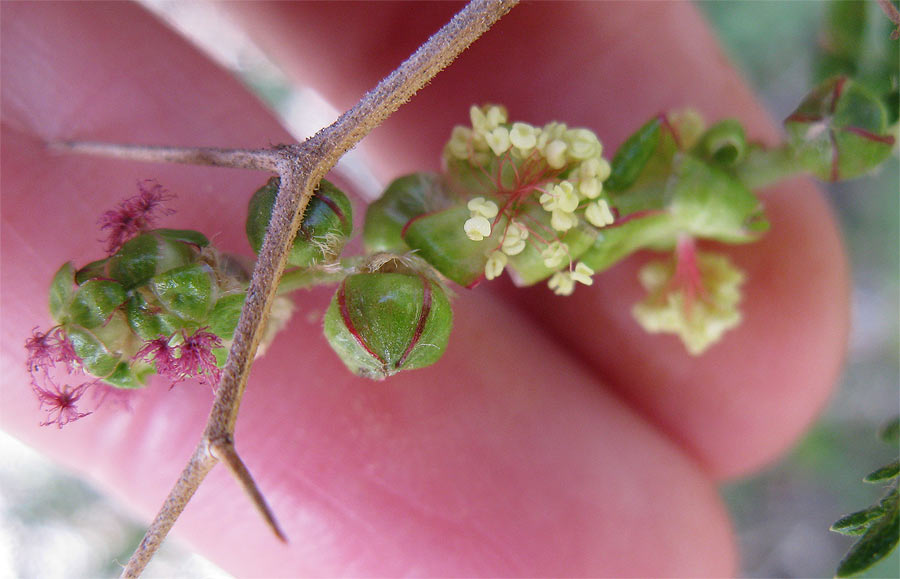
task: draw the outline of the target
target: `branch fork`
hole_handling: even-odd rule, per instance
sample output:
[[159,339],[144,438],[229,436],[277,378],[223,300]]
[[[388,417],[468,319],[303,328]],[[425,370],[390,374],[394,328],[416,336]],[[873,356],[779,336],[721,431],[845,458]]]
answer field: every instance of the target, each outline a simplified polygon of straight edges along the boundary
[[334,123],[301,144],[258,149],[185,148],[68,141],[49,145],[58,151],[150,162],[166,162],[270,171],[280,177],[280,185],[268,230],[252,275],[246,298],[205,430],[189,461],[123,572],[122,577],[136,577],[140,575],[199,486],[216,463],[222,462],[237,480],[275,535],[282,541],[288,541],[265,498],[238,454],[233,437],[237,416],[252,362],[263,334],[263,329],[285,268],[290,248],[300,226],[305,209],[318,183],[335,165],[341,157],[410,98],[513,7],[519,0],[473,0],[403,63]]

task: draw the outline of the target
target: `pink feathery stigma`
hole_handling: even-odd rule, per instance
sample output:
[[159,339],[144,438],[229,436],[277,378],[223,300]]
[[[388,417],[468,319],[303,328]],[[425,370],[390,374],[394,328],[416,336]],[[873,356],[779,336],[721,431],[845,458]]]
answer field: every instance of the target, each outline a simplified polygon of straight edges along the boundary
[[212,352],[213,348],[223,348],[222,340],[216,335],[202,328],[189,336],[182,330],[184,341],[180,347],[180,357],[176,360],[184,378],[207,376],[212,380],[214,385],[218,383],[222,371],[217,365],[215,356]]
[[174,199],[174,195],[169,193],[160,185],[154,181],[145,181],[138,184],[139,193],[120,202],[117,207],[102,214],[99,221],[101,231],[108,230],[107,236],[105,240],[106,250],[109,254],[113,254],[126,242],[151,226],[160,215],[170,215],[175,211],[165,207],[164,202]]
[[32,330],[32,336],[26,339],[25,346],[28,353],[26,361],[26,366],[31,373],[41,370],[47,371],[58,363],[64,363],[69,373],[73,373],[79,369],[81,362],[62,327],[58,326],[42,334],[37,327]]
[[79,412],[76,404],[86,391],[95,382],[88,382],[75,386],[65,385],[61,387],[48,379],[51,388],[45,388],[33,383],[32,387],[40,403],[40,408],[48,413],[48,420],[39,424],[45,427],[55,423],[59,429],[71,422],[75,421],[91,414],[91,412]]
[[157,338],[146,342],[144,346],[135,353],[132,359],[141,360],[154,363],[158,374],[177,381],[181,379],[181,372],[177,357],[175,355],[175,347],[170,346],[170,337],[161,335]]

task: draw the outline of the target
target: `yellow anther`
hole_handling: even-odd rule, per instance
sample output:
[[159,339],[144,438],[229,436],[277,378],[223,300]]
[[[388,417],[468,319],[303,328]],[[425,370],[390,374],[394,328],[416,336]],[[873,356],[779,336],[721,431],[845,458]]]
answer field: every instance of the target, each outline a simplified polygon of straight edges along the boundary
[[499,251],[494,251],[489,256],[484,269],[485,276],[487,280],[491,280],[501,275],[508,261],[507,255]]
[[484,216],[476,215],[467,220],[464,225],[464,229],[467,236],[470,240],[476,241],[480,241],[491,235],[491,223]]
[[571,295],[574,292],[575,282],[570,272],[564,271],[562,272],[557,272],[548,280],[548,286],[555,294],[565,296]]
[[585,211],[585,217],[594,227],[602,228],[614,223],[615,219],[610,207],[606,200],[600,198],[600,200],[590,203]]
[[468,200],[467,207],[472,214],[472,218],[479,215],[487,219],[492,219],[497,216],[499,210],[497,204],[492,201],[487,200],[483,197],[478,197]]
[[582,262],[579,262],[571,274],[574,281],[589,286],[594,282],[591,276],[596,272]]
[[578,224],[578,218],[574,213],[566,212],[557,209],[552,211],[551,218],[551,226],[554,230],[562,232],[567,231]]
[[547,246],[541,253],[545,267],[550,268],[555,268],[561,265],[568,254],[568,247],[566,244],[559,241],[554,241]]

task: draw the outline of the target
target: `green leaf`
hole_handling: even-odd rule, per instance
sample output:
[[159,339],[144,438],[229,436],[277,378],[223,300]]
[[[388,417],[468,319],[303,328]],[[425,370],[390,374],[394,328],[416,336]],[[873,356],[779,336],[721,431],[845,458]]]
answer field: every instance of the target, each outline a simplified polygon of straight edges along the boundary
[[879,438],[885,442],[896,445],[900,444],[900,417],[897,417],[882,427],[878,434]]
[[867,509],[850,514],[843,517],[833,524],[829,530],[847,535],[859,535],[863,534],[871,522],[882,517],[885,514],[880,505],[876,505]]
[[649,121],[628,138],[618,149],[611,164],[611,173],[604,186],[607,191],[621,191],[630,187],[637,179],[644,169],[647,163],[657,150],[662,122],[661,118],[657,117]]
[[68,318],[76,324],[88,329],[94,328],[105,323],[113,313],[126,299],[125,289],[119,284],[113,281],[103,280],[91,280],[81,285],[75,294],[70,306]]
[[891,463],[878,469],[866,476],[863,480],[868,483],[875,483],[890,480],[898,476],[900,472],[900,461],[896,460]]
[[74,280],[75,275],[73,263],[69,262],[60,267],[54,276],[51,283],[49,295],[49,308],[52,318],[58,323],[65,323],[67,320],[66,311],[75,293]]
[[900,537],[900,512],[898,512],[898,494],[895,487],[889,495],[882,500],[880,505],[885,514],[881,518],[871,523],[860,539],[850,550],[840,563],[836,573],[836,577],[848,577],[861,572],[870,567],[888,555],[896,546]]

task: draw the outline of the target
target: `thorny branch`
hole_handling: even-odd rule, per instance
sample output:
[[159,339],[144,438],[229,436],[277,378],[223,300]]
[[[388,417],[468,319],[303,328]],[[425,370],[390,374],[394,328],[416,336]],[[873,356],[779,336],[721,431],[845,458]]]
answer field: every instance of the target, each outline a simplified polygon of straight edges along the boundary
[[123,571],[123,577],[139,576],[207,474],[220,459],[239,482],[275,534],[282,540],[286,540],[262,494],[238,455],[233,440],[236,419],[252,361],[263,333],[263,328],[285,267],[289,249],[302,221],[302,215],[316,185],[347,151],[394,112],[514,6],[519,0],[473,0],[395,70],[334,123],[301,144],[254,150],[199,148],[155,147],[79,142],[58,143],[53,146],[64,151],[154,162],[170,162],[268,170],[279,175],[280,185],[268,231],[257,261],[207,426],[190,460]]

